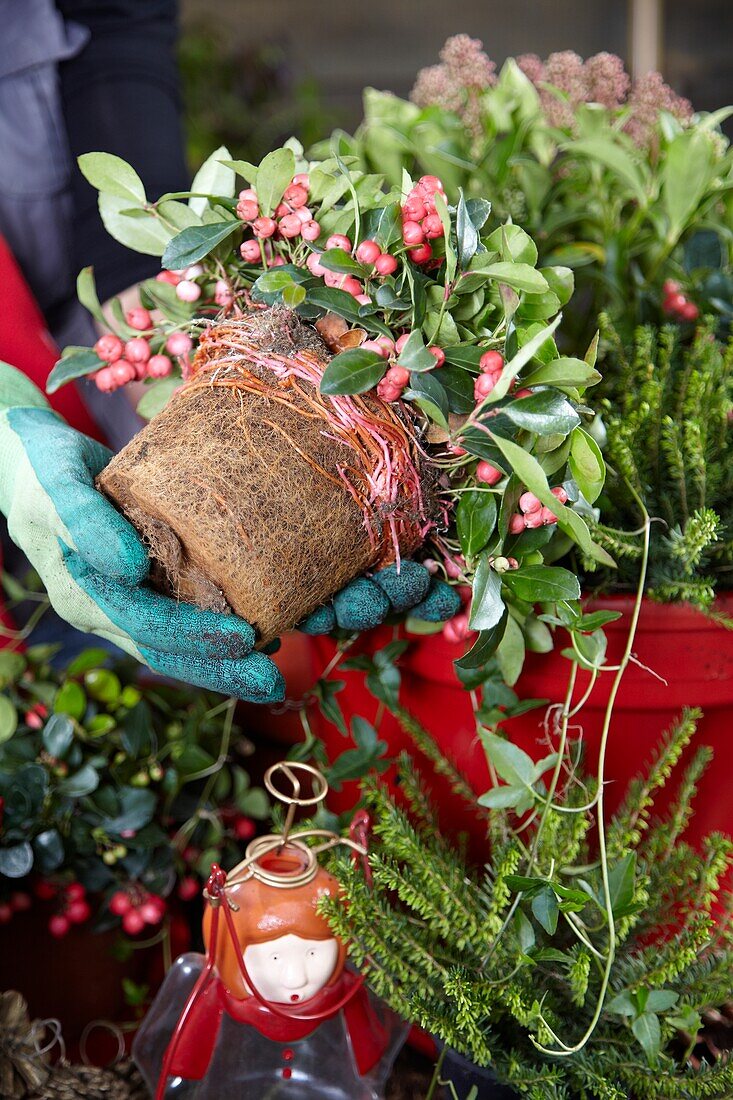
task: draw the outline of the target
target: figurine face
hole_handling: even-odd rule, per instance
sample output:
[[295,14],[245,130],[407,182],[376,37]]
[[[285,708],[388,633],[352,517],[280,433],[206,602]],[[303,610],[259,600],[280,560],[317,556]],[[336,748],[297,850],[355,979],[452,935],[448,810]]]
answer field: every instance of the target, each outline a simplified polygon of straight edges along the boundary
[[244,952],[245,965],[257,990],[266,1000],[278,1003],[296,1004],[312,997],[324,987],[332,976],[339,955],[339,946],[336,938],[320,939],[306,939],[294,934],[288,934],[265,942],[249,945]]

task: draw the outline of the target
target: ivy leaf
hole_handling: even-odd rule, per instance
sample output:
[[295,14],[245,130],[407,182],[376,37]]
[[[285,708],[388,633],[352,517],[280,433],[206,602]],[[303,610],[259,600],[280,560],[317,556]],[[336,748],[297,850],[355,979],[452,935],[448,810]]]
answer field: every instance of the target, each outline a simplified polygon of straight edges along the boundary
[[348,732],[341,708],[335,697],[346,686],[344,681],[340,680],[336,681],[320,679],[314,686],[313,693],[318,701],[320,709],[325,718],[335,726],[343,736],[347,736]]
[[656,1064],[661,1044],[661,1029],[658,1017],[653,1012],[644,1012],[632,1021],[632,1032],[644,1050],[648,1063],[652,1066]]
[[91,185],[99,191],[110,194],[125,200],[129,204],[141,204],[147,201],[144,186],[137,172],[123,158],[104,152],[89,152],[78,157],[78,164],[81,172]]
[[548,884],[534,896],[531,903],[532,912],[545,931],[550,935],[554,935],[557,928],[559,909],[556,897],[552,888]]
[[504,574],[504,582],[517,598],[527,603],[552,602],[559,600],[574,600],[580,598],[580,585],[576,575],[563,568],[543,565],[525,566],[517,571],[510,571]]
[[320,393],[328,395],[353,394],[363,393],[373,388],[386,372],[386,362],[378,353],[354,347],[334,356],[324,372],[320,383]]
[[501,594],[501,578],[491,567],[488,553],[484,554],[480,559],[474,575],[472,603],[469,624],[471,629],[483,631],[492,629],[499,623],[505,610],[505,606]]
[[184,229],[169,241],[163,253],[162,262],[164,267],[173,270],[187,267],[204,258],[218,245],[243,227],[239,220],[226,220]]
[[456,513],[456,525],[462,552],[467,559],[472,558],[486,546],[493,532],[496,523],[497,507],[493,493],[475,490],[462,493]]
[[280,201],[285,190],[292,180],[295,170],[295,157],[292,149],[283,148],[275,150],[267,155],[260,164],[257,170],[257,194],[262,214],[270,217]]
[[479,804],[491,809],[499,809],[516,808],[519,803],[524,800],[526,789],[522,787],[510,785],[501,785],[493,788],[481,795],[478,799]]

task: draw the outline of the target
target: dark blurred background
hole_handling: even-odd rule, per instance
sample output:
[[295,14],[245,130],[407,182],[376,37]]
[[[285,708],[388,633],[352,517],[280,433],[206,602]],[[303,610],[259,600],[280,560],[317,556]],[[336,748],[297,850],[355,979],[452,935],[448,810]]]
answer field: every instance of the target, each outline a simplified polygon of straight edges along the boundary
[[[365,84],[407,96],[419,68],[435,63],[446,37],[463,31],[482,40],[487,53],[500,65],[507,56],[533,52],[545,57],[550,52],[571,49],[585,57],[603,50],[621,55],[636,76],[657,67],[671,85],[701,111],[733,103],[733,66],[730,61],[733,27],[733,0],[507,0],[363,0],[359,3],[338,3],[333,0],[181,0],[182,24],[181,60],[186,100],[189,153],[193,168],[222,141],[238,154],[258,158],[293,132],[307,145],[339,126],[352,130],[361,118],[360,97]],[[725,128],[733,135],[730,119]]]

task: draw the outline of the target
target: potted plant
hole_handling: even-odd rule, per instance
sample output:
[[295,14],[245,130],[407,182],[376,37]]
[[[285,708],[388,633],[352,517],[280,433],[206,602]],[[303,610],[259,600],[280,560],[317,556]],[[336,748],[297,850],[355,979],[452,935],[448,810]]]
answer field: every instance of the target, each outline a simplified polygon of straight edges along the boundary
[[[472,805],[487,830],[488,842],[480,861],[471,864],[446,837],[442,807],[434,804],[409,757],[402,758],[399,802],[377,780],[366,783],[364,793],[373,814],[372,888],[341,859],[333,862],[344,888],[343,901],[330,900],[323,905],[336,932],[347,937],[357,965],[366,966],[372,986],[397,1010],[435,1035],[443,1048],[432,1091],[453,1073],[465,1096],[523,1095],[537,1097],[634,1098],[730,1095],[733,1066],[724,1056],[701,1063],[692,1054],[703,1012],[731,995],[731,909],[722,884],[733,857],[731,841],[716,833],[707,837],[700,860],[683,838],[697,784],[712,754],[699,746],[685,772],[679,799],[668,815],[653,820],[654,802],[693,736],[697,714],[688,710],[665,737],[651,766],[631,783],[617,812],[607,821],[604,812],[605,752],[586,767],[581,746],[569,739],[570,710],[566,705],[539,761],[487,730],[482,738],[497,781]],[[717,928],[712,915],[720,904],[724,910]]]

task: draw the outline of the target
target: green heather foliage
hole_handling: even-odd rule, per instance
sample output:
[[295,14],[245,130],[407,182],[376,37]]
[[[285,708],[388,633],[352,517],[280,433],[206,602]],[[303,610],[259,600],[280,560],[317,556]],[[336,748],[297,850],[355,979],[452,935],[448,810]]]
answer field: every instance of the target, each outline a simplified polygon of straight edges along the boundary
[[661,521],[652,525],[649,577],[650,595],[667,602],[686,600],[705,609],[711,606],[716,590],[730,587],[733,564],[733,469],[729,441],[733,403],[733,343],[724,344],[714,336],[714,323],[710,318],[700,325],[691,343],[683,342],[674,326],[638,328],[632,348],[628,351],[606,317],[601,320],[607,366],[603,415],[608,438],[604,451],[609,467],[609,479],[599,503],[603,522],[594,533],[618,561],[618,581],[627,586],[636,586],[642,539],[628,533],[639,527],[642,519],[638,498],[651,516]]
[[[510,809],[493,809],[487,819],[491,855],[484,868],[472,866],[442,832],[436,811],[408,757],[401,759],[402,797],[398,805],[375,779],[363,787],[375,828],[372,854],[373,890],[347,859],[333,861],[344,888],[345,904],[331,902],[325,907],[334,930],[350,940],[350,952],[357,965],[367,964],[370,985],[398,1012],[481,1064],[488,1064],[521,1095],[538,1100],[651,1100],[657,1098],[730,1097],[733,1093],[733,1063],[719,1062],[696,1070],[686,1063],[704,1009],[730,997],[733,950],[729,919],[716,925],[710,915],[722,899],[721,881],[733,862],[733,843],[720,835],[709,835],[700,855],[681,839],[700,774],[712,757],[707,747],[698,748],[682,779],[675,804],[662,820],[651,819],[654,796],[669,778],[694,733],[698,712],[688,711],[668,733],[646,774],[630,785],[626,799],[606,828],[610,899],[616,945],[603,1007],[587,1044],[568,1058],[541,1052],[536,1044],[559,1051],[559,1040],[573,1047],[593,1022],[611,937],[611,923],[602,901],[601,870],[590,835],[594,782],[573,765],[566,770],[541,828],[536,814],[526,829]],[[520,751],[509,745],[508,757],[521,769]],[[540,783],[540,808],[548,792]]]

